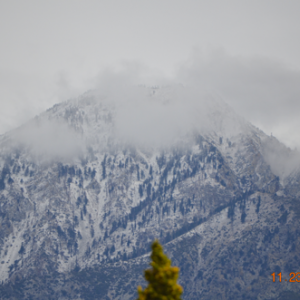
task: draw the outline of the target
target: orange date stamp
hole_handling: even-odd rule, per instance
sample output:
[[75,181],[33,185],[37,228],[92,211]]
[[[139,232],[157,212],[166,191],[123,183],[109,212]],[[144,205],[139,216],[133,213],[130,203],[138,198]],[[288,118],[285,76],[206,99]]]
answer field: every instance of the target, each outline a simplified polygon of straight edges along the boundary
[[[291,282],[300,282],[300,272],[294,273],[296,272],[292,272],[289,274],[290,278],[288,279],[282,279],[282,275],[281,272],[277,274],[278,278],[279,283],[280,282],[284,281]],[[276,276],[275,272],[270,275],[273,277],[273,282],[276,282]]]

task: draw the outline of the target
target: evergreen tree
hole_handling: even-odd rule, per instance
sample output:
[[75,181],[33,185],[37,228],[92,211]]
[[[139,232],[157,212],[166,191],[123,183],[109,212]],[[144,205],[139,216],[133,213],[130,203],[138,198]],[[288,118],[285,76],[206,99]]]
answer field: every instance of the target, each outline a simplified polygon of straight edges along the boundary
[[145,290],[142,290],[142,287],[138,286],[138,292],[139,296],[137,300],[181,300],[180,296],[183,292],[183,288],[177,284],[177,280],[179,275],[179,267],[171,267],[171,261],[163,252],[163,248],[156,239],[152,245],[152,253],[151,257],[152,261],[150,264],[153,268],[145,270],[145,278],[149,283]]
[[102,175],[103,181],[106,177],[106,155],[105,155],[103,160],[101,164],[102,166]]

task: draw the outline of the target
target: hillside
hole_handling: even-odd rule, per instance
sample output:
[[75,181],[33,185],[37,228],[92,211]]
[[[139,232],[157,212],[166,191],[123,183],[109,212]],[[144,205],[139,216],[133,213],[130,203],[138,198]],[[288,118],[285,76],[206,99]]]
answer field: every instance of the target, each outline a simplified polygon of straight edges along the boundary
[[[299,172],[295,169],[283,175],[276,172],[276,164],[271,163],[269,149],[279,149],[288,156],[289,151],[273,137],[268,136],[237,115],[233,110],[220,100],[204,95],[200,103],[188,110],[178,99],[197,96],[183,87],[148,88],[140,87],[126,94],[125,102],[111,101],[98,91],[90,91],[80,97],[56,105],[21,127],[0,136],[0,261],[1,299],[135,299],[137,284],[143,284],[143,269],[147,268],[150,243],[156,238],[161,241],[174,264],[180,267],[180,283],[184,289],[183,299],[299,299],[300,287],[297,282],[272,282],[271,272],[282,273],[282,279],[290,279],[289,272],[300,272],[300,231]],[[145,105],[130,100],[132,96],[141,98]]]

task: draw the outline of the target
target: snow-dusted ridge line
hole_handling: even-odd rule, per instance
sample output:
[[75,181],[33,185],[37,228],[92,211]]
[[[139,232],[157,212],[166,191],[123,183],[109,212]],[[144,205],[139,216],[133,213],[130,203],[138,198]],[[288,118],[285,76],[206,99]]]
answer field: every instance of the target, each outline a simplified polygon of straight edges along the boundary
[[[17,276],[28,278],[39,272],[43,275],[56,271],[60,274],[71,274],[73,270],[84,270],[97,266],[101,268],[117,263],[129,266],[147,258],[148,247],[154,238],[159,238],[169,250],[176,247],[188,239],[201,236],[197,242],[197,247],[200,258],[195,266],[197,270],[206,263],[200,254],[212,243],[217,247],[234,243],[243,238],[250,228],[264,228],[268,226],[268,215],[272,216],[275,221],[283,216],[285,210],[289,213],[286,221],[290,222],[293,215],[287,207],[281,212],[275,199],[297,194],[297,177],[290,177],[283,188],[283,178],[278,178],[266,158],[266,145],[277,145],[274,140],[235,114],[227,105],[208,97],[192,103],[188,108],[196,108],[183,131],[178,133],[171,126],[164,133],[177,133],[167,143],[160,143],[154,138],[157,131],[155,125],[174,112],[185,118],[189,112],[181,101],[182,97],[189,94],[184,90],[169,88],[151,89],[156,93],[144,94],[142,100],[151,114],[153,106],[158,114],[158,119],[145,119],[146,125],[141,123],[141,129],[147,130],[141,144],[126,133],[132,128],[139,137],[138,123],[121,130],[130,116],[136,122],[145,118],[144,111],[128,105],[137,102],[129,97],[136,93],[130,90],[119,108],[118,101],[101,98],[93,91],[53,107],[22,127],[0,138],[0,279],[8,283]],[[172,125],[176,123],[185,126],[183,121],[175,119],[170,121]],[[260,212],[256,209],[261,197]],[[148,140],[158,142],[147,146]],[[232,219],[233,206],[236,211]],[[286,191],[292,186],[292,192]]]

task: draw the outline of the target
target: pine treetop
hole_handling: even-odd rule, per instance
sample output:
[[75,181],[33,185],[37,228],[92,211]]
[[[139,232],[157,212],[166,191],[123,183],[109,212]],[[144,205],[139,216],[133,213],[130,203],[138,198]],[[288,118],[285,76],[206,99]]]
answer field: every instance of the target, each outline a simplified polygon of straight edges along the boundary
[[177,284],[177,280],[179,276],[179,267],[171,267],[171,260],[163,252],[163,248],[157,240],[155,240],[152,245],[152,253],[151,257],[152,261],[150,264],[153,268],[145,270],[145,278],[149,283],[144,292],[139,285],[138,290],[139,298],[136,300],[181,300],[180,296],[183,292],[183,288]]

